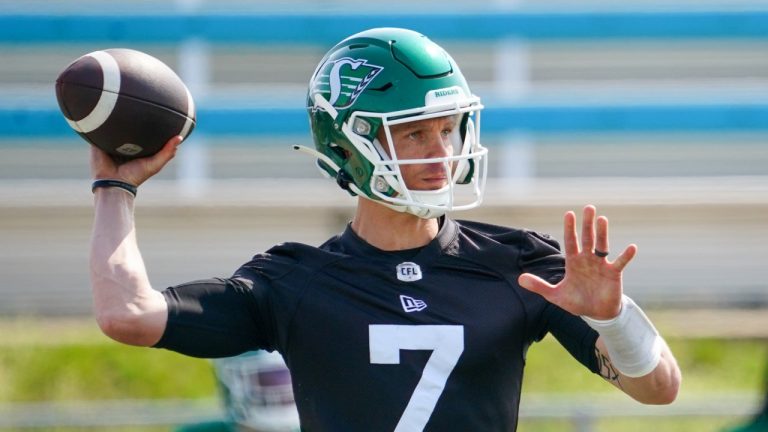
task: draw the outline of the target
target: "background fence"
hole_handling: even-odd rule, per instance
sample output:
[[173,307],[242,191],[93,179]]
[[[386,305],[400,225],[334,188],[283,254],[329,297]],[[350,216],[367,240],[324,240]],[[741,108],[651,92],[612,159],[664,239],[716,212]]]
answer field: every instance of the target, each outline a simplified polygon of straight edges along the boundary
[[[59,71],[78,56],[101,48],[132,47],[155,55],[182,74],[198,104],[198,127],[169,168],[141,188],[138,207],[139,238],[152,280],[158,288],[192,279],[228,274],[254,253],[285,240],[318,243],[342,229],[355,204],[330,182],[321,180],[307,158],[290,152],[290,144],[310,142],[305,109],[305,86],[319,59],[332,44],[356,31],[375,26],[404,26],[423,32],[451,51],[487,108],[483,114],[483,139],[491,151],[489,188],[484,207],[461,216],[560,234],[561,212],[593,202],[612,219],[614,251],[631,242],[639,243],[641,253],[626,274],[628,293],[648,307],[709,308],[761,307],[768,303],[765,264],[768,253],[768,2],[677,1],[673,3],[568,1],[394,2],[361,5],[353,1],[124,1],[0,1],[0,275],[0,315],[86,315],[91,312],[86,260],[91,214],[86,144],[68,128],[55,103],[53,83]],[[531,403],[525,416],[552,416],[551,400]],[[716,415],[705,402],[697,410],[683,403],[679,412]],[[588,418],[584,406],[570,402],[568,416]],[[11,407],[22,418],[24,407]],[[619,405],[633,415],[647,415]]]
[[[424,32],[451,50],[488,109],[483,114],[484,141],[491,149],[491,178],[486,208],[468,216],[560,234],[560,211],[592,202],[613,218],[617,245],[638,241],[642,253],[628,275],[631,293],[645,302],[728,306],[759,305],[768,301],[763,264],[768,256],[768,181],[768,2],[697,2],[657,5],[627,1],[610,3],[528,2],[434,3],[360,7],[353,2],[142,2],[108,1],[0,2],[0,202],[4,283],[2,313],[89,313],[89,296],[85,261],[90,207],[86,145],[69,128],[58,111],[52,86],[56,76],[74,58],[97,49],[126,45],[158,56],[178,71],[190,87],[199,107],[199,126],[171,166],[143,188],[139,211],[154,214],[141,219],[144,251],[159,287],[194,277],[228,273],[252,253],[287,238],[281,229],[291,224],[292,240],[318,242],[341,228],[354,203],[318,177],[309,160],[288,150],[292,143],[308,144],[309,135],[304,103],[307,80],[326,48],[350,33],[374,26],[405,26]],[[223,232],[213,219],[231,218]],[[175,257],[178,242],[185,242],[184,257]],[[187,263],[200,263],[190,276]],[[182,228],[186,219],[201,223]],[[220,242],[219,247],[195,247]]]

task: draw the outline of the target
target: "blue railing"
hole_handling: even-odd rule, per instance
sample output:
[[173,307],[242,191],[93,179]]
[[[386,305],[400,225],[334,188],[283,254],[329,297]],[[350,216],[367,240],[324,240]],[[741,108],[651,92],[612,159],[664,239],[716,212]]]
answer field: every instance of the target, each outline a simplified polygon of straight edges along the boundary
[[192,37],[215,43],[234,43],[305,44],[329,46],[352,33],[373,27],[393,26],[410,28],[428,35],[435,40],[461,39],[471,41],[515,38],[541,40],[564,39],[617,39],[720,38],[725,39],[768,38],[768,10],[722,11],[661,11],[563,12],[519,12],[490,10],[486,12],[462,13],[368,13],[250,14],[147,14],[125,15],[93,14],[46,15],[0,15],[0,43],[62,43],[99,41],[141,43],[178,43]]
[[[573,106],[569,107],[541,106],[510,107],[500,106],[489,106],[483,114],[482,128],[485,133],[500,133],[512,130],[546,133],[599,131],[604,132],[668,132],[673,131],[768,132],[768,102],[760,104],[713,105],[641,105]],[[203,107],[198,112],[197,134],[220,135],[276,135],[309,134],[307,114],[301,107],[304,101],[299,100],[295,109]],[[46,108],[0,108],[0,137],[19,138],[28,137],[53,138],[74,136],[56,107]]]
[[[214,44],[280,44],[329,46],[355,31],[378,26],[400,26],[418,30],[438,41],[456,40],[480,42],[493,42],[513,38],[521,40],[670,39],[768,40],[768,10],[755,9],[736,11],[625,11],[581,12],[493,11],[465,13],[335,13],[271,14],[185,13],[171,14],[28,14],[0,15],[0,44],[92,44],[97,47],[137,44],[180,44],[193,38]],[[749,101],[730,101],[726,98],[713,101],[667,101],[660,91],[660,97],[642,102],[628,102],[587,105],[557,103],[543,104],[525,100],[512,103],[501,100],[488,103],[483,120],[484,131],[493,133],[514,130],[537,132],[631,131],[636,132],[681,131],[768,131],[768,97]],[[235,107],[202,100],[199,107],[199,132],[215,135],[304,134],[308,129],[303,99],[291,104],[294,108]],[[59,137],[73,134],[59,113],[52,92],[47,105],[0,104],[0,137]]]

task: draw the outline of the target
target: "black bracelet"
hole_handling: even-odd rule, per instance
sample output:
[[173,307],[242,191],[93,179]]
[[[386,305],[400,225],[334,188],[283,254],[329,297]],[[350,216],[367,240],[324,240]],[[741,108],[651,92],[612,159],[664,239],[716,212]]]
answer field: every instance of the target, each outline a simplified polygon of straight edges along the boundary
[[92,192],[95,192],[95,188],[110,187],[114,187],[122,189],[130,193],[135,197],[137,194],[137,187],[128,183],[119,180],[109,179],[102,179],[96,180],[92,183]]

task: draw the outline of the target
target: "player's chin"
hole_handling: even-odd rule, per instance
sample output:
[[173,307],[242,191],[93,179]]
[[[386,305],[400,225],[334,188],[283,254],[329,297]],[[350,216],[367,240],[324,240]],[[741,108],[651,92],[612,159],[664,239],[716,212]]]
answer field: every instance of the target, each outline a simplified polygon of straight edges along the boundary
[[443,178],[433,178],[429,179],[422,179],[420,180],[417,188],[410,188],[417,190],[430,191],[439,190],[444,188],[449,185],[447,179]]

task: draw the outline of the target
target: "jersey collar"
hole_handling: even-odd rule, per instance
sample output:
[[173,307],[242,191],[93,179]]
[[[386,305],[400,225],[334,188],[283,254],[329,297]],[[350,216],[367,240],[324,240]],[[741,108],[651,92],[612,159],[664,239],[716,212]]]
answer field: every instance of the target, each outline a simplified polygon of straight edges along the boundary
[[422,263],[433,260],[444,253],[453,253],[457,248],[458,226],[455,221],[443,215],[440,219],[440,229],[436,237],[431,242],[424,246],[419,248],[402,251],[384,251],[370,244],[358,236],[351,227],[351,223],[349,223],[339,239],[344,253],[351,255],[364,256],[374,259],[381,259],[395,261],[403,261],[403,257],[410,257],[409,260]]

